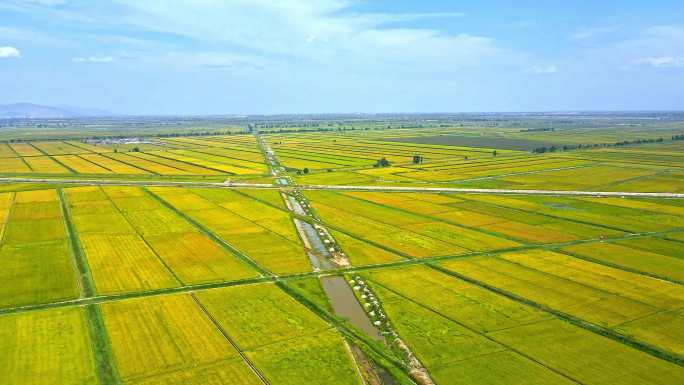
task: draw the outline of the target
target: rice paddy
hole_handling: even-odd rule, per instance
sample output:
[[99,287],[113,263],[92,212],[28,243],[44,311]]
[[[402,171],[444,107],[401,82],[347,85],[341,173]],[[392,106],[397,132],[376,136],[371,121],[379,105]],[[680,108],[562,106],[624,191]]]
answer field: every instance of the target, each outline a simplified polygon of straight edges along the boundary
[[[684,204],[681,198],[479,192],[393,191],[336,188],[360,186],[461,187],[591,191],[684,192],[682,144],[673,142],[621,148],[611,147],[533,154],[525,147],[549,139],[549,134],[534,134],[534,140],[506,127],[488,143],[489,128],[469,137],[462,127],[449,127],[441,141],[432,128],[394,129],[389,137],[384,130],[306,131],[145,138],[133,144],[72,139],[0,143],[0,176],[28,178],[2,181],[0,198],[0,379],[11,384],[73,383],[170,384],[480,384],[679,384],[684,376]],[[338,306],[356,306],[376,333],[369,333]],[[324,284],[331,278],[347,280],[351,297]],[[603,130],[597,137],[614,138]],[[357,284],[363,280],[372,294]]]

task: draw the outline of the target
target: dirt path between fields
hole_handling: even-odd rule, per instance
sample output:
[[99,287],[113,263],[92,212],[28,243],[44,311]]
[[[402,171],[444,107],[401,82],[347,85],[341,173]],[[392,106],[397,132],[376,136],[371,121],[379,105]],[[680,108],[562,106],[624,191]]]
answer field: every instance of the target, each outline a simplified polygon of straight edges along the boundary
[[302,185],[280,186],[268,184],[225,182],[161,181],[109,180],[83,179],[51,179],[29,178],[0,178],[0,183],[36,183],[70,185],[107,185],[188,187],[209,188],[252,189],[282,189],[295,188],[299,190],[366,191],[372,191],[393,193],[408,192],[439,193],[470,193],[500,195],[545,195],[568,196],[617,197],[680,198],[684,198],[684,193],[666,192],[633,192],[611,191],[581,191],[571,190],[509,189],[461,188],[437,187],[410,187],[388,186],[360,186],[338,185]]

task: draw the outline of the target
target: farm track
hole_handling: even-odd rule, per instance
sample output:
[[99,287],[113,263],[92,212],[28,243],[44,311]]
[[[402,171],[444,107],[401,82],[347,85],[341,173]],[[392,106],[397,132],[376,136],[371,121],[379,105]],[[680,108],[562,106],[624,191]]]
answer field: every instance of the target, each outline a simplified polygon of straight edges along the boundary
[[495,189],[473,188],[427,187],[372,186],[326,185],[298,185],[280,186],[269,184],[230,182],[226,183],[214,182],[170,181],[156,181],[78,179],[52,179],[30,178],[0,178],[0,183],[34,183],[72,185],[148,186],[171,187],[224,188],[233,189],[282,189],[295,188],[299,190],[311,190],[370,191],[394,193],[410,192],[427,193],[469,193],[499,195],[542,195],[565,196],[614,197],[678,198],[684,198],[684,193],[668,192],[640,192],[606,191],[551,190],[529,189]]

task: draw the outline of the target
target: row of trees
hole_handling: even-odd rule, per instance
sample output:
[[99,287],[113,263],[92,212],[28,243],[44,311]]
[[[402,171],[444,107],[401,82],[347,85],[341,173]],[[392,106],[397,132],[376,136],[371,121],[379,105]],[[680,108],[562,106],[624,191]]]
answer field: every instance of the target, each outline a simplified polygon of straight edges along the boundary
[[[627,141],[628,140],[612,143],[590,144],[567,145],[559,146],[553,146],[539,147],[532,150],[533,153],[540,153],[575,150],[582,149],[586,149],[608,147],[618,147],[630,145],[634,145],[652,143],[659,143],[664,141],[664,138],[660,137],[655,139],[638,139]],[[683,138],[680,140],[684,140],[684,135],[679,135]]]

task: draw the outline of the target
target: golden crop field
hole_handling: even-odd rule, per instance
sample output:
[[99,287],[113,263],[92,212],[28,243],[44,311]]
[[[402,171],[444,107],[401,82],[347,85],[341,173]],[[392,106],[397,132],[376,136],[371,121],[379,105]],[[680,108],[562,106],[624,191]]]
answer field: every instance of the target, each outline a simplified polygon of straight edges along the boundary
[[3,224],[4,231],[0,230],[0,278],[4,283],[0,288],[0,307],[5,307],[44,303],[75,298],[79,296],[79,285],[77,280],[73,258],[66,232],[58,197],[54,189],[1,194],[0,214],[0,220]]
[[177,295],[124,301],[102,305],[103,318],[111,345],[117,369],[124,383],[131,384],[177,384],[179,380],[186,384],[222,383],[226,381],[241,384],[256,384],[260,382],[254,374],[209,318],[194,301],[190,295]]
[[[383,116],[311,117],[259,116],[201,117],[192,126],[166,118],[126,117],[67,127],[72,120],[49,121],[31,129],[32,137],[15,138],[16,127],[0,132],[0,383],[17,384],[319,384],[418,385],[485,384],[680,384],[684,374],[684,200],[677,193],[684,190],[684,143],[673,113],[630,119],[609,115],[588,119],[584,114],[529,118],[485,114],[422,118]],[[47,135],[58,126],[60,137]]]
[[270,383],[291,384],[299,378],[306,378],[312,383],[360,384],[360,379],[355,375],[352,359],[344,346],[343,339],[334,330],[299,303],[289,297],[274,285],[267,284],[235,288],[228,288],[199,293],[196,295],[218,323],[260,370]]
[[[229,192],[220,191],[207,199],[205,189],[187,190],[160,188],[149,188],[155,194],[231,245],[268,270],[279,274],[309,271],[311,268],[293,226],[283,224],[284,220],[289,220],[289,214],[247,197]],[[281,224],[275,229],[263,226],[261,221],[278,220]]]
[[670,337],[663,346],[659,340],[649,340],[645,332],[640,332],[637,327],[631,324],[629,334],[644,342],[678,354],[682,353],[681,347],[684,342],[677,332],[682,326],[677,324],[683,322],[672,312],[680,309],[684,303],[684,290],[676,284],[647,277],[604,266],[583,261],[565,255],[539,250],[503,254],[496,258],[479,257],[447,262],[442,265],[447,268],[469,277],[576,317],[610,328],[616,328],[658,314],[669,313],[671,318],[657,334]]
[[43,384],[47,383],[64,384],[75,384],[97,383],[94,358],[91,350],[86,318],[82,308],[76,308],[46,310],[21,314],[0,315],[0,358],[0,377],[5,384]]

